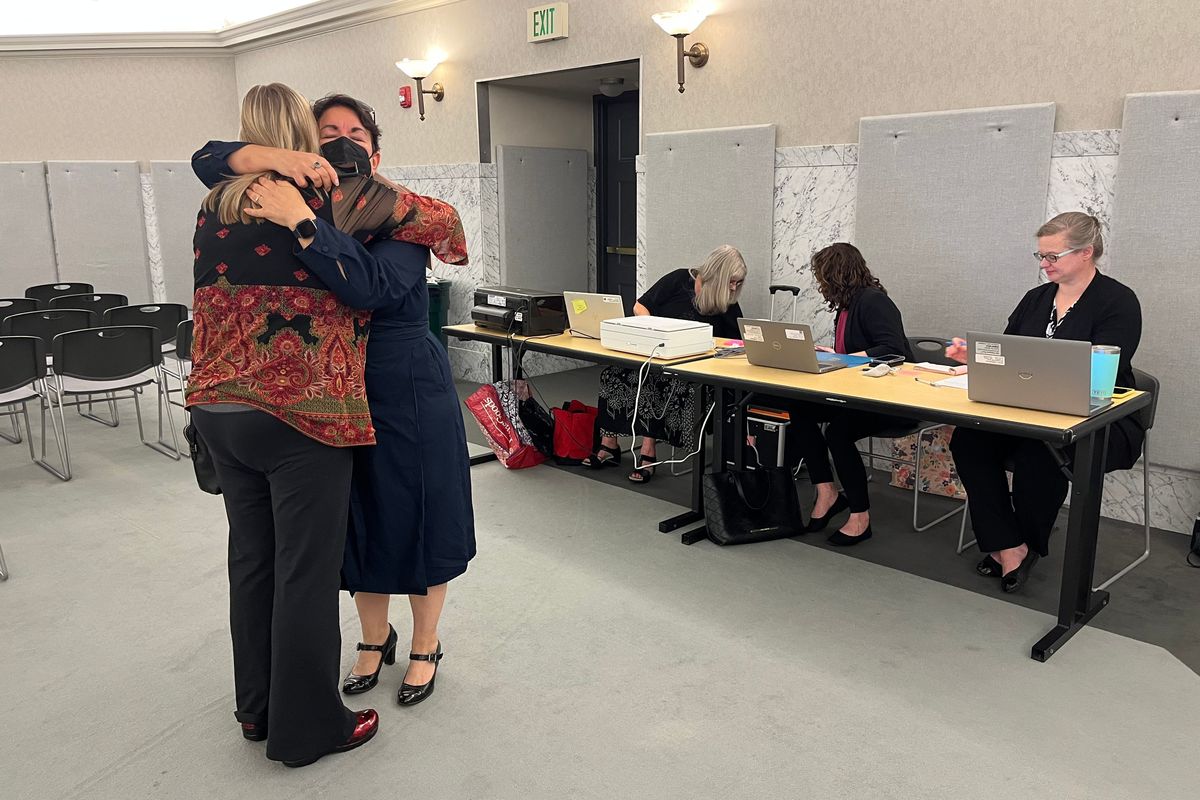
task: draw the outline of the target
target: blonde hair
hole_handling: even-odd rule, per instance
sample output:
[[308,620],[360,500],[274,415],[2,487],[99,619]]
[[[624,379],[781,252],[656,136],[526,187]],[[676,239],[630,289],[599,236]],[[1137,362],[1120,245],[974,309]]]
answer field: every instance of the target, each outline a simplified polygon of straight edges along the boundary
[[1059,214],[1042,225],[1036,232],[1036,237],[1051,236],[1066,232],[1067,236],[1067,244],[1069,249],[1081,249],[1090,245],[1093,249],[1092,256],[1093,262],[1098,261],[1104,252],[1104,246],[1101,225],[1097,217],[1078,211],[1072,211]]
[[[301,94],[281,83],[252,86],[242,100],[239,140],[247,143],[302,152],[316,152],[320,146],[316,121],[309,103]],[[204,200],[204,208],[208,211],[217,210],[220,221],[225,224],[263,221],[245,214],[247,189],[259,178],[274,173],[262,172],[233,177],[220,183],[211,190]]]
[[734,281],[743,281],[747,273],[747,267],[741,254],[737,249],[729,245],[721,245],[712,251],[703,263],[692,271],[695,277],[700,280],[701,287],[695,298],[695,306],[701,314],[707,316],[725,313],[733,304],[737,303],[742,287],[733,290],[729,284]]

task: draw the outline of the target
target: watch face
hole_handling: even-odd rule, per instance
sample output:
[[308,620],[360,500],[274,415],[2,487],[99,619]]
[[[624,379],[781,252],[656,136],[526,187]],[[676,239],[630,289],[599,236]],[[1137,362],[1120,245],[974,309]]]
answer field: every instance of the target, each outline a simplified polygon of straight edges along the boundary
[[316,233],[316,227],[314,222],[310,218],[302,221],[292,230],[297,239],[314,237]]

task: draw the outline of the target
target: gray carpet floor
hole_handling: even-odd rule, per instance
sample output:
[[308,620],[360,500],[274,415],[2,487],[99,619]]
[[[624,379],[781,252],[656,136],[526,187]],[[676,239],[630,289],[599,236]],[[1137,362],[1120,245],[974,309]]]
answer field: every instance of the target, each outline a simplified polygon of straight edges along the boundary
[[[445,798],[943,798],[1191,798],[1196,790],[1190,745],[1200,732],[1200,678],[1165,649],[1093,627],[1044,665],[1027,659],[1028,648],[1051,621],[1044,612],[791,540],[723,550],[704,543],[688,549],[654,530],[653,522],[680,509],[656,497],[551,468],[509,472],[492,463],[473,470],[480,556],[451,589],[442,631],[446,653],[434,697],[412,710],[394,705],[403,668],[385,670],[381,687],[352,704],[380,708],[382,733],[364,748],[294,771],[264,760],[261,745],[242,741],[234,722],[226,611],[225,526],[221,501],[196,491],[188,462],[174,463],[139,445],[132,424],[111,430],[73,418],[76,480],[62,484],[30,464],[20,446],[0,444],[0,535],[13,577],[0,586],[0,727],[0,795],[6,798],[334,798],[386,796]],[[357,630],[352,604],[343,598],[344,665],[349,666]],[[391,616],[403,637],[409,628],[402,602]]]

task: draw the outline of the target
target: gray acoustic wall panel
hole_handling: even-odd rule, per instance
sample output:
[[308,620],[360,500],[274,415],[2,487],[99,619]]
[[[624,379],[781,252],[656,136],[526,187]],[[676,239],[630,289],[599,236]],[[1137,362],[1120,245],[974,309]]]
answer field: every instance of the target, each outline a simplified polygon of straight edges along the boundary
[[588,286],[588,193],[587,176],[589,157],[585,150],[497,145],[498,177],[500,269],[501,281],[506,285],[557,292],[567,290],[586,291]]
[[861,119],[855,243],[902,312],[909,335],[965,335],[967,330],[1002,330],[1009,314],[1023,295],[1036,284],[1038,269],[1030,254],[1036,249],[1034,231],[1044,221],[1055,115],[1054,104],[1031,105]]
[[1133,364],[1160,378],[1161,392],[1154,433],[1153,462],[1181,468],[1200,471],[1200,440],[1195,433],[1200,425],[1200,375],[1195,368],[1196,308],[1200,300],[1197,260],[1200,245],[1200,91],[1127,95],[1122,126],[1108,271],[1139,294],[1143,313],[1142,339]]
[[28,286],[57,281],[44,164],[40,162],[26,163],[0,163],[0,242],[5,254],[0,261],[0,297],[21,297]]
[[651,134],[645,137],[646,191],[646,285],[638,288],[643,291],[671,270],[699,265],[716,246],[729,243],[741,252],[749,270],[740,303],[744,314],[753,317],[766,317],[770,303],[767,288],[771,282],[774,186],[775,125],[755,126]]
[[145,242],[145,225],[138,162],[94,162],[47,162],[47,172],[59,279],[91,282],[98,292],[114,292],[127,295],[131,303],[144,303],[152,300]]
[[196,217],[207,190],[193,173],[189,162],[151,162],[150,172],[158,238],[158,244],[167,301],[192,305],[193,287],[193,238],[196,228]]

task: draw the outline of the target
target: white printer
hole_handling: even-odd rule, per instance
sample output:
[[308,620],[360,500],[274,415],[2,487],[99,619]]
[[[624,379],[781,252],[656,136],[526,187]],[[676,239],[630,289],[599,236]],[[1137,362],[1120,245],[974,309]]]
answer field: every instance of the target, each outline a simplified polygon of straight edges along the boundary
[[713,349],[712,325],[699,322],[652,316],[631,316],[622,318],[603,320],[600,326],[600,341],[602,346],[609,349],[665,359],[672,359],[706,353]]

